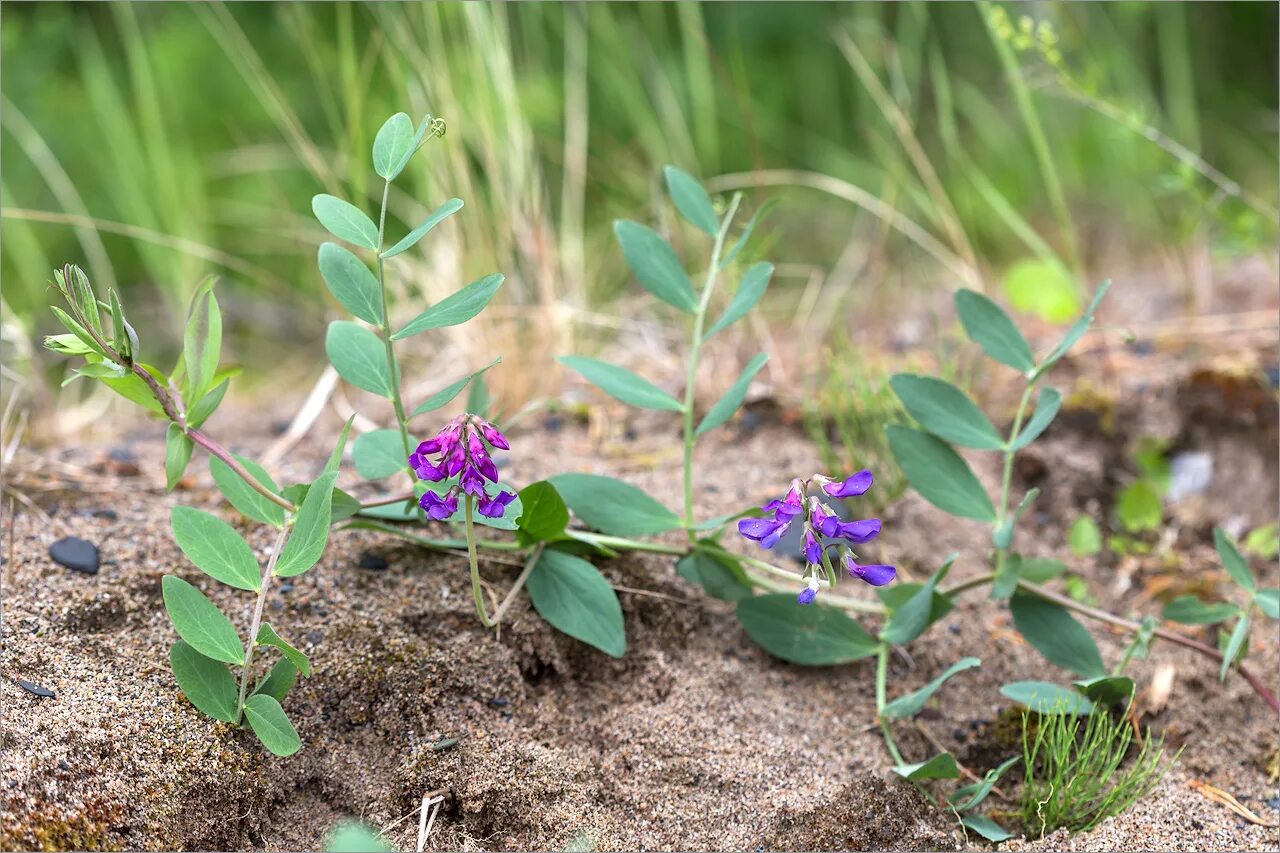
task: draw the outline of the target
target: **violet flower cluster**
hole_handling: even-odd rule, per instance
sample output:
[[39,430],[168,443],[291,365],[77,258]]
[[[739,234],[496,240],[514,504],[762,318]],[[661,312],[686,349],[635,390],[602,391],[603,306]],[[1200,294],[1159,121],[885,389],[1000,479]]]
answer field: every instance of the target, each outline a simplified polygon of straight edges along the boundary
[[869,490],[873,482],[871,471],[864,470],[840,482],[817,473],[808,479],[794,479],[782,500],[773,500],[762,507],[768,517],[741,519],[737,526],[742,536],[758,542],[765,549],[772,549],[796,521],[803,523],[803,550],[807,565],[801,577],[807,580],[807,586],[798,596],[798,603],[807,605],[814,601],[825,577],[833,584],[835,579],[827,549],[836,548],[839,559],[851,576],[874,586],[883,586],[896,578],[896,568],[890,565],[862,565],[851,547],[869,542],[881,533],[880,519],[868,519],[843,522],[821,497],[807,495],[810,489],[816,487],[826,496],[840,498],[860,496]]
[[[457,513],[459,496],[464,494],[476,500],[479,514],[491,518],[500,518],[517,495],[500,489],[493,495],[489,494],[487,483],[498,484],[497,468],[489,455],[489,447],[508,451],[510,446],[504,435],[492,424],[476,415],[464,413],[448,423],[435,437],[421,443],[407,461],[420,480],[438,482],[454,477],[459,479],[442,495],[429,489],[418,502],[430,519],[445,520]],[[429,456],[437,456],[437,461],[433,463]]]

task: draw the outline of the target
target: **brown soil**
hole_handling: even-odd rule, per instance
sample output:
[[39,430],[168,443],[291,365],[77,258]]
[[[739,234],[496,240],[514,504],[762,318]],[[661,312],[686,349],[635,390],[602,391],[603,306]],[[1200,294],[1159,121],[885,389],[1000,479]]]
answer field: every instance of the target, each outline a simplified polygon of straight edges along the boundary
[[[336,819],[356,815],[381,828],[412,812],[425,791],[444,790],[447,798],[428,849],[928,849],[985,848],[903,782],[895,781],[873,719],[873,661],[818,671],[782,664],[755,648],[724,605],[675,576],[670,556],[634,555],[598,563],[622,599],[628,634],[628,654],[617,661],[552,631],[521,598],[497,636],[474,619],[463,559],[416,549],[364,530],[335,532],[323,562],[273,601],[267,618],[311,656],[316,671],[285,702],[305,746],[291,759],[272,759],[249,734],[206,720],[179,695],[166,663],[173,634],[160,600],[160,577],[174,572],[200,585],[224,610],[247,622],[249,595],[210,582],[184,560],[167,532],[170,505],[220,506],[199,462],[190,488],[167,497],[154,477],[114,464],[89,473],[105,449],[73,448],[43,460],[44,491],[27,490],[51,519],[23,510],[14,517],[4,572],[2,848],[315,849]],[[1277,501],[1275,398],[1263,391],[1260,405],[1225,402],[1236,390],[1213,372],[1207,380],[1172,371],[1145,391],[1125,388],[1125,406],[1076,404],[1018,468],[1018,489],[1039,485],[1045,492],[1022,550],[1062,556],[1069,522],[1084,509],[1103,516],[1123,478],[1126,454],[1140,434],[1165,434],[1178,448],[1210,451],[1217,465],[1211,491],[1175,511],[1173,562],[1072,561],[1093,595],[1118,612],[1155,613],[1152,579],[1225,590],[1209,539],[1212,525],[1271,521]],[[1164,643],[1132,670],[1144,688],[1160,663],[1177,667],[1169,705],[1146,721],[1186,751],[1154,796],[1088,834],[1009,842],[1006,849],[1276,849],[1280,830],[1249,824],[1187,786],[1195,778],[1228,791],[1264,819],[1280,819],[1280,798],[1264,767],[1277,746],[1277,718],[1235,674],[1220,685],[1212,662]],[[1012,754],[999,685],[1024,678],[1068,679],[1017,638],[1005,609],[974,592],[961,599],[954,614],[891,661],[891,695],[917,687],[963,655],[979,656],[984,665],[953,680],[919,722],[896,727],[908,760],[924,760],[941,744],[978,774]],[[517,432],[508,477],[522,483],[562,470],[598,470],[626,477],[670,505],[679,502],[674,423],[645,417]],[[791,477],[818,469],[815,450],[796,429],[760,412],[700,451],[702,510],[710,516],[776,495]],[[911,495],[888,511],[880,554],[912,577],[924,576],[952,549],[962,553],[953,580],[981,573],[982,527],[949,518]],[[105,563],[97,576],[78,575],[50,561],[48,545],[68,533],[98,542]],[[1280,646],[1273,621],[1253,630],[1249,660],[1274,691]],[[284,480],[308,480],[320,466],[333,432],[320,430],[279,472]],[[144,473],[156,470],[163,448],[151,425],[127,445]],[[400,849],[413,849],[417,821],[409,818],[387,833]],[[1108,664],[1119,658],[1126,638],[1094,629]],[[517,569],[490,562],[483,572],[502,591]],[[15,685],[18,677],[53,689],[57,698],[39,699]],[[364,551],[387,558],[387,571],[359,568]],[[1253,562],[1266,584],[1277,583],[1277,566]],[[269,545],[264,531],[244,527],[256,549]],[[1102,385],[1124,383],[1124,371],[1113,364]]]

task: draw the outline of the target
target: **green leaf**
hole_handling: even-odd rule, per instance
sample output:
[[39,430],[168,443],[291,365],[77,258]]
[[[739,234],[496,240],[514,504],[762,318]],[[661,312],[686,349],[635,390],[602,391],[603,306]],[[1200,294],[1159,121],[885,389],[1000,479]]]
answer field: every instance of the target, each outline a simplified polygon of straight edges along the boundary
[[221,403],[229,386],[229,380],[224,379],[199,399],[187,414],[187,422],[190,427],[198,428],[213,414]]
[[254,694],[262,694],[274,697],[278,702],[282,702],[294,685],[298,675],[298,669],[287,659],[280,659],[271,669],[265,678],[258,682],[253,691]]
[[1230,668],[1235,664],[1242,647],[1247,639],[1250,622],[1248,614],[1241,616],[1230,635],[1223,653],[1223,659],[1220,670],[1220,681],[1225,681],[1225,677]]
[[1110,287],[1110,281],[1104,281],[1095,292],[1092,300],[1086,311],[1068,330],[1062,341],[1057,345],[1036,369],[1036,375],[1042,374],[1056,364],[1084,334],[1088,329],[1093,320],[1096,309]]
[[1011,305],[1018,311],[1034,314],[1050,323],[1058,324],[1063,323],[1075,316],[1080,309],[1079,289],[1075,280],[1063,266],[1055,260],[1028,259],[1019,262],[1009,269],[1003,280],[1003,289]]
[[1280,619],[1280,590],[1274,589],[1264,589],[1259,591],[1255,594],[1254,602],[1265,615],[1272,619]]
[[989,817],[971,814],[962,816],[961,822],[965,827],[972,830],[985,839],[991,842],[996,843],[1012,838],[1015,834],[1005,829]]
[[1135,685],[1132,679],[1124,676],[1101,676],[1075,681],[1073,685],[1093,702],[1098,705],[1106,706],[1127,705],[1133,694]]
[[977,449],[996,450],[1004,448],[1004,441],[985,414],[959,389],[947,382],[936,378],[903,373],[891,376],[890,385],[909,413],[928,431],[946,441]]
[[1019,570],[1019,577],[1032,583],[1043,584],[1063,574],[1067,569],[1066,563],[1048,558],[1022,558]]
[[337,441],[323,469],[322,474],[332,473],[336,475],[342,459],[352,424],[357,416],[353,413],[344,424]]
[[1017,631],[1050,662],[1085,677],[1103,676],[1106,671],[1096,644],[1087,630],[1063,607],[1029,594],[1015,593],[1009,604]]
[[[1007,553],[1002,565],[998,563],[990,588],[989,599],[997,601],[1007,600],[1016,589],[1021,573],[1022,557],[1015,553]],[[1008,542],[1002,546],[996,538],[996,548],[1008,547]]]
[[250,547],[232,527],[211,514],[191,507],[176,506],[171,509],[171,524],[175,538],[180,548],[192,563],[215,579],[236,588],[257,592],[260,588],[261,581],[259,565]]
[[224,664],[203,655],[180,639],[171,648],[169,657],[171,668],[180,689],[193,706],[211,718],[227,722],[234,722],[236,717],[237,687],[234,679]]
[[324,474],[311,485],[299,508],[292,530],[274,569],[274,575],[278,577],[289,577],[298,575],[310,569],[322,556],[329,534],[331,519],[333,489],[337,473]]
[[527,588],[534,607],[545,620],[558,630],[598,649],[615,658],[623,655],[627,647],[621,607],[611,586],[595,567],[585,560],[567,553],[550,548],[544,550],[527,581]]
[[1000,693],[1015,702],[1039,714],[1061,714],[1080,715],[1092,713],[1094,706],[1088,699],[1076,691],[1067,689],[1051,683],[1039,681],[1022,681],[1006,684],[1000,688]]
[[[891,616],[912,600],[917,593],[923,588],[923,584],[912,582],[899,582],[889,586],[875,588],[876,593],[883,603]],[[955,607],[952,599],[934,591],[926,624],[934,624],[949,613]]]
[[610,395],[630,405],[642,408],[675,411],[683,411],[683,404],[648,381],[626,369],[595,359],[578,356],[558,356],[557,361],[576,371],[589,381]]
[[129,374],[118,378],[105,378],[99,379],[103,384],[122,396],[152,413],[164,417],[163,407],[155,399],[149,387],[135,374]]
[[165,458],[166,490],[171,491],[182,478],[189,463],[195,444],[177,423],[170,422],[167,428],[166,437],[166,454]]
[[1117,498],[1116,507],[1116,516],[1124,528],[1130,532],[1139,532],[1158,528],[1163,518],[1163,511],[1159,494],[1151,482],[1141,478],[1122,489]]
[[[216,457],[211,456],[209,462],[210,472],[219,490],[230,503],[245,516],[261,523],[282,527],[284,523],[284,509],[252,488],[224,462]],[[279,488],[265,469],[252,460],[234,453],[234,457],[263,486],[278,494]]]
[[1025,512],[1038,497],[1040,493],[1040,488],[1033,488],[1027,492],[1012,513],[998,526],[993,531],[993,544],[998,549],[1008,549],[1012,542],[1014,529]]
[[335,488],[333,492],[331,511],[331,524],[336,524],[360,513],[363,507],[360,501],[341,489]]
[[696,312],[698,303],[691,283],[672,247],[654,230],[638,223],[626,220],[615,220],[614,231],[623,251],[626,262],[639,282],[655,296],[673,306],[691,314]]
[[551,483],[544,480],[532,484],[519,491],[519,497],[523,510],[516,522],[523,544],[529,544],[554,540],[562,537],[570,519],[569,511],[564,501]]
[[785,661],[810,666],[825,666],[847,663],[876,654],[878,644],[862,627],[839,610],[821,604],[799,605],[796,596],[788,593],[776,593],[743,598],[737,602],[737,618],[751,639],[768,653]]
[[361,247],[376,250],[379,245],[379,234],[377,226],[363,211],[348,202],[328,194],[317,194],[312,201],[312,210],[319,222],[333,235],[348,242]]
[[1274,560],[1280,551],[1280,526],[1275,523],[1270,523],[1253,529],[1245,536],[1243,547],[1246,552],[1265,560]]
[[392,336],[392,340],[401,340],[423,331],[462,324],[474,317],[487,305],[504,281],[503,274],[493,273],[469,284],[433,305]]
[[696,434],[700,435],[723,424],[733,415],[744,400],[751,381],[767,361],[769,357],[767,353],[759,353],[746,365],[736,381],[707,413],[696,429]]
[[1246,591],[1253,593],[1257,587],[1256,581],[1247,563],[1231,539],[1221,527],[1214,527],[1214,534],[1215,547],[1224,567],[1233,580]]
[[1095,555],[1100,552],[1102,544],[1101,533],[1096,523],[1089,516],[1079,516],[1071,527],[1068,538],[1068,542],[1070,549],[1075,556],[1086,556]]
[[1201,601],[1193,595],[1181,595],[1164,605],[1162,615],[1165,620],[1194,625],[1221,623],[1240,613],[1240,609],[1233,604],[1225,602],[1207,603]]
[[271,696],[261,693],[255,693],[246,700],[244,708],[245,716],[251,728],[266,748],[275,755],[286,758],[300,750],[301,743],[296,731],[277,700]]
[[187,399],[200,399],[212,385],[220,356],[222,332],[221,314],[213,290],[214,281],[210,278],[197,288],[191,306],[184,336],[183,351],[183,364],[187,379]]
[[960,319],[968,337],[976,343],[992,358],[1001,363],[1025,373],[1032,371],[1036,365],[1026,340],[1006,313],[988,298],[974,291],[961,289],[955,294],[955,302]]
[[384,343],[371,331],[353,322],[345,321],[334,321],[329,325],[326,337],[326,355],[343,379],[359,388],[390,399],[393,395],[394,382],[388,362]]
[[389,181],[395,179],[399,173],[402,162],[406,164],[415,147],[415,131],[411,118],[401,111],[390,117],[378,131],[373,144],[372,155],[374,170],[380,176]]
[[709,196],[701,184],[689,174],[673,166],[668,165],[663,169],[668,192],[677,209],[686,220],[705,233],[713,237],[717,235],[720,224]]
[[490,364],[478,370],[447,386],[429,397],[412,412],[410,417],[414,417],[440,408],[452,401],[474,378],[480,376],[486,371],[500,362],[502,358],[496,358]]
[[881,712],[883,717],[903,719],[913,716],[923,708],[927,700],[941,687],[943,683],[956,674],[981,665],[980,659],[967,657],[958,661],[937,677],[918,690],[906,694],[886,704]]
[[959,778],[960,774],[959,769],[952,755],[944,752],[924,762],[912,764],[903,764],[894,766],[893,771],[900,776],[911,781],[921,781],[933,779],[948,779]]
[[994,787],[996,782],[1014,765],[1022,760],[1021,756],[1014,756],[987,772],[981,781],[961,787],[948,796],[948,802],[956,812],[962,812],[969,811],[979,806],[986,798]]
[[683,525],[680,518],[641,490],[627,483],[605,476],[577,473],[567,473],[548,478],[570,509],[589,527],[610,535],[633,537],[651,535],[679,528]]
[[167,611],[179,636],[198,652],[217,661],[239,664],[243,662],[243,649],[235,629],[225,615],[202,593],[192,585],[175,576],[169,575],[162,578],[162,594]]
[[743,317],[753,308],[762,297],[767,289],[774,270],[774,264],[762,261],[754,264],[745,271],[736,292],[722,315],[703,336],[703,342]]
[[373,480],[385,478],[407,469],[407,456],[404,450],[401,432],[397,429],[380,429],[358,435],[353,445],[353,459],[356,470],[364,479]]
[[696,550],[677,561],[676,569],[679,576],[701,586],[707,595],[717,599],[731,602],[752,596],[753,591],[740,564],[728,557],[702,550]]
[[57,306],[50,306],[50,309],[65,328],[79,340],[86,350],[100,355],[105,358],[106,352],[80,323],[71,317],[67,313]]
[[947,445],[932,435],[898,425],[890,425],[886,430],[894,457],[906,475],[912,487],[931,503],[950,514],[992,523],[995,519],[995,511],[987,494],[964,460]]
[[426,219],[392,247],[382,252],[382,258],[387,259],[395,256],[413,247],[428,233],[441,222],[458,211],[464,206],[464,202],[457,198],[451,198],[430,214]]
[[1010,450],[1017,451],[1026,447],[1042,434],[1052,422],[1060,410],[1062,396],[1057,390],[1050,387],[1044,387],[1040,392],[1035,411],[1010,446]]
[[905,645],[920,636],[932,623],[932,616],[935,611],[934,598],[937,585],[945,578],[958,555],[949,556],[929,580],[910,597],[894,607],[881,632],[881,640],[893,645]]
[[375,325],[381,325],[383,316],[381,292],[376,277],[364,262],[347,249],[331,242],[325,242],[320,246],[318,254],[318,267],[329,291],[344,308],[360,319]]
[[256,642],[260,646],[265,645],[274,647],[279,650],[290,663],[305,677],[309,677],[311,673],[311,666],[307,657],[303,653],[279,636],[269,623],[264,622],[260,627]]
[[483,376],[477,376],[472,382],[468,392],[464,407],[466,411],[486,418],[490,416],[489,412],[492,400],[488,390],[486,381]]

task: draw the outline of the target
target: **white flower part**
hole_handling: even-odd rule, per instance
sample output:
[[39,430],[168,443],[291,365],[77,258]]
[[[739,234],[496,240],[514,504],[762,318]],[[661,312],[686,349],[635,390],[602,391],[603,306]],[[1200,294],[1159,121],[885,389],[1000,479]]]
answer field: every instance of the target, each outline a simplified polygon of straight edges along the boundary
[[821,587],[821,582],[815,573],[808,578],[808,589],[817,592]]

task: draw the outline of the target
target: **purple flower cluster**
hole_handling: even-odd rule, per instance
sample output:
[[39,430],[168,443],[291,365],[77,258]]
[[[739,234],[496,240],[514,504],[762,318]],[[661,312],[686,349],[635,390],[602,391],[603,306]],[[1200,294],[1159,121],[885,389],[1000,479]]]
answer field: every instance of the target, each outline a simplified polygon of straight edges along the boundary
[[841,498],[860,496],[869,490],[873,482],[871,471],[863,470],[841,482],[816,474],[807,480],[794,479],[785,497],[771,501],[762,508],[769,516],[739,520],[738,528],[742,536],[758,542],[765,549],[773,548],[798,519],[804,524],[803,547],[807,565],[802,576],[808,583],[797,599],[800,604],[809,604],[814,601],[830,566],[826,556],[827,549],[835,547],[840,554],[839,558],[851,576],[874,586],[886,585],[896,577],[896,568],[889,565],[861,565],[851,547],[869,542],[880,534],[881,524],[879,518],[842,522],[830,506],[817,496],[808,496],[809,489],[816,486],[826,497]]
[[[498,472],[487,447],[508,451],[510,446],[504,435],[489,422],[473,414],[463,414],[447,424],[435,437],[421,443],[407,461],[421,480],[435,482],[457,477],[457,481],[443,496],[431,490],[424,493],[418,502],[430,519],[445,520],[456,514],[460,494],[476,499],[479,514],[491,518],[500,518],[517,495],[501,490],[490,496],[485,482],[498,483]],[[436,456],[438,461],[432,462],[429,456]]]

